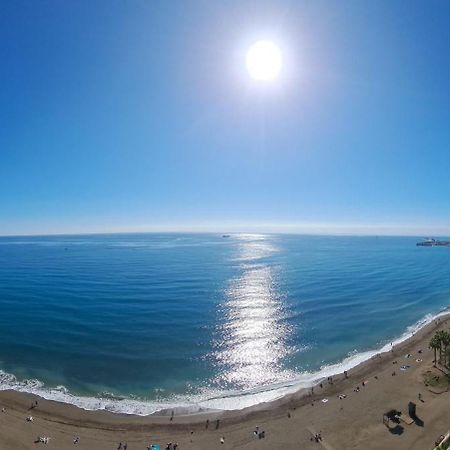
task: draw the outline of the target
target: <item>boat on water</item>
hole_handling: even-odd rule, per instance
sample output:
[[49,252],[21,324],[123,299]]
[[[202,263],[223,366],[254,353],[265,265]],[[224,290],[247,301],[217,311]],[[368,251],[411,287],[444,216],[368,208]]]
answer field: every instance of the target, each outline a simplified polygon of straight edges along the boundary
[[442,240],[437,240],[433,238],[428,238],[426,239],[425,239],[421,242],[416,243],[417,246],[441,246],[450,247],[450,241]]
[[231,236],[228,234],[224,234],[223,233],[222,238],[228,238]]

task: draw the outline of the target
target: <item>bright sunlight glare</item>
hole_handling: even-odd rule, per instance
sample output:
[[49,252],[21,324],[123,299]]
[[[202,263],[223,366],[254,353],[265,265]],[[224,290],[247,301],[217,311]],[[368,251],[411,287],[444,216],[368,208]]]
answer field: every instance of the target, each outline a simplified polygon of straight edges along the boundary
[[246,66],[249,74],[253,79],[263,81],[270,81],[277,78],[282,68],[282,56],[279,48],[271,41],[262,40],[251,45],[246,54]]

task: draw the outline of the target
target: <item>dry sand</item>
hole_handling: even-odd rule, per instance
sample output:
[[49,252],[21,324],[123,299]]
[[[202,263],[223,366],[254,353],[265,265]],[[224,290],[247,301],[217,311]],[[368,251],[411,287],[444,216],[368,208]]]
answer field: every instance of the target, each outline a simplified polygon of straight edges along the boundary
[[[169,417],[155,416],[142,417],[117,415],[102,411],[85,411],[70,405],[49,401],[26,394],[9,391],[0,392],[0,407],[6,407],[6,413],[0,413],[0,449],[28,449],[42,447],[63,450],[71,448],[109,450],[117,449],[119,442],[127,443],[129,450],[146,450],[149,444],[160,444],[164,450],[168,442],[178,442],[180,450],[241,449],[303,449],[324,448],[329,450],[358,449],[405,449],[418,450],[431,449],[437,437],[450,429],[450,393],[435,394],[424,386],[422,375],[432,368],[433,352],[427,348],[430,338],[436,329],[448,329],[450,322],[448,316],[424,328],[392,351],[373,358],[351,370],[347,380],[343,374],[334,377],[332,386],[325,381],[322,388],[316,386],[313,392],[299,392],[276,401],[240,411],[198,415]],[[391,409],[401,410],[407,416],[409,400],[416,403],[418,420],[409,425],[401,421],[397,427],[392,422],[390,428],[383,424],[383,413]],[[39,435],[51,437],[49,444],[33,443]],[[265,431],[265,439],[259,439],[253,433],[256,426]],[[311,441],[311,432],[320,432],[323,438],[322,442]],[[35,399],[39,405],[30,411],[30,405]],[[401,365],[411,365],[407,371],[400,370]],[[80,443],[73,445],[74,437],[79,435]],[[33,415],[33,422],[25,421],[28,415]],[[219,429],[216,429],[216,418],[220,418]],[[412,353],[412,358],[405,358],[406,353]],[[339,394],[345,394],[347,398],[339,399]],[[418,401],[419,392],[424,401]],[[206,429],[206,419],[211,421]],[[361,391],[354,392],[357,385]],[[362,381],[368,381],[363,387]]]

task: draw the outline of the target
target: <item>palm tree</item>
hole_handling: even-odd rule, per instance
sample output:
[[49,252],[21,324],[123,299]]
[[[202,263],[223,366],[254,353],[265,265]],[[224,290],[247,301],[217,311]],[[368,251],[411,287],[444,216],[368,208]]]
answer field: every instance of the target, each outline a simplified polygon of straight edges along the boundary
[[436,368],[437,358],[437,350],[441,348],[441,344],[439,339],[437,335],[435,334],[432,338],[429,344],[429,348],[433,349],[434,351],[434,365]]
[[441,330],[440,330],[435,333],[435,338],[436,336],[438,343],[439,341],[439,361],[441,365],[442,363],[443,355],[442,357],[443,351],[443,341],[445,338],[445,331]]
[[450,333],[446,332],[448,331],[443,331],[441,335],[441,342],[444,347],[444,353],[443,351],[444,357],[444,364],[447,368],[448,365],[447,360],[447,349],[450,344]]

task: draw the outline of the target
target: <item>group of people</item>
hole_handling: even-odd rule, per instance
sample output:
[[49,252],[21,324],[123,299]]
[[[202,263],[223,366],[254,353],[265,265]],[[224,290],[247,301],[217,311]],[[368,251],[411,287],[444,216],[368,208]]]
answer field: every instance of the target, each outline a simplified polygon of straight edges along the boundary
[[259,430],[259,426],[256,426],[254,431],[253,432],[253,433],[256,437],[257,435],[259,439],[261,439],[265,438],[265,431],[263,430]]
[[320,430],[319,433],[315,433],[313,437],[311,437],[311,441],[316,441],[314,442],[318,443],[322,441],[322,437],[321,432]]

